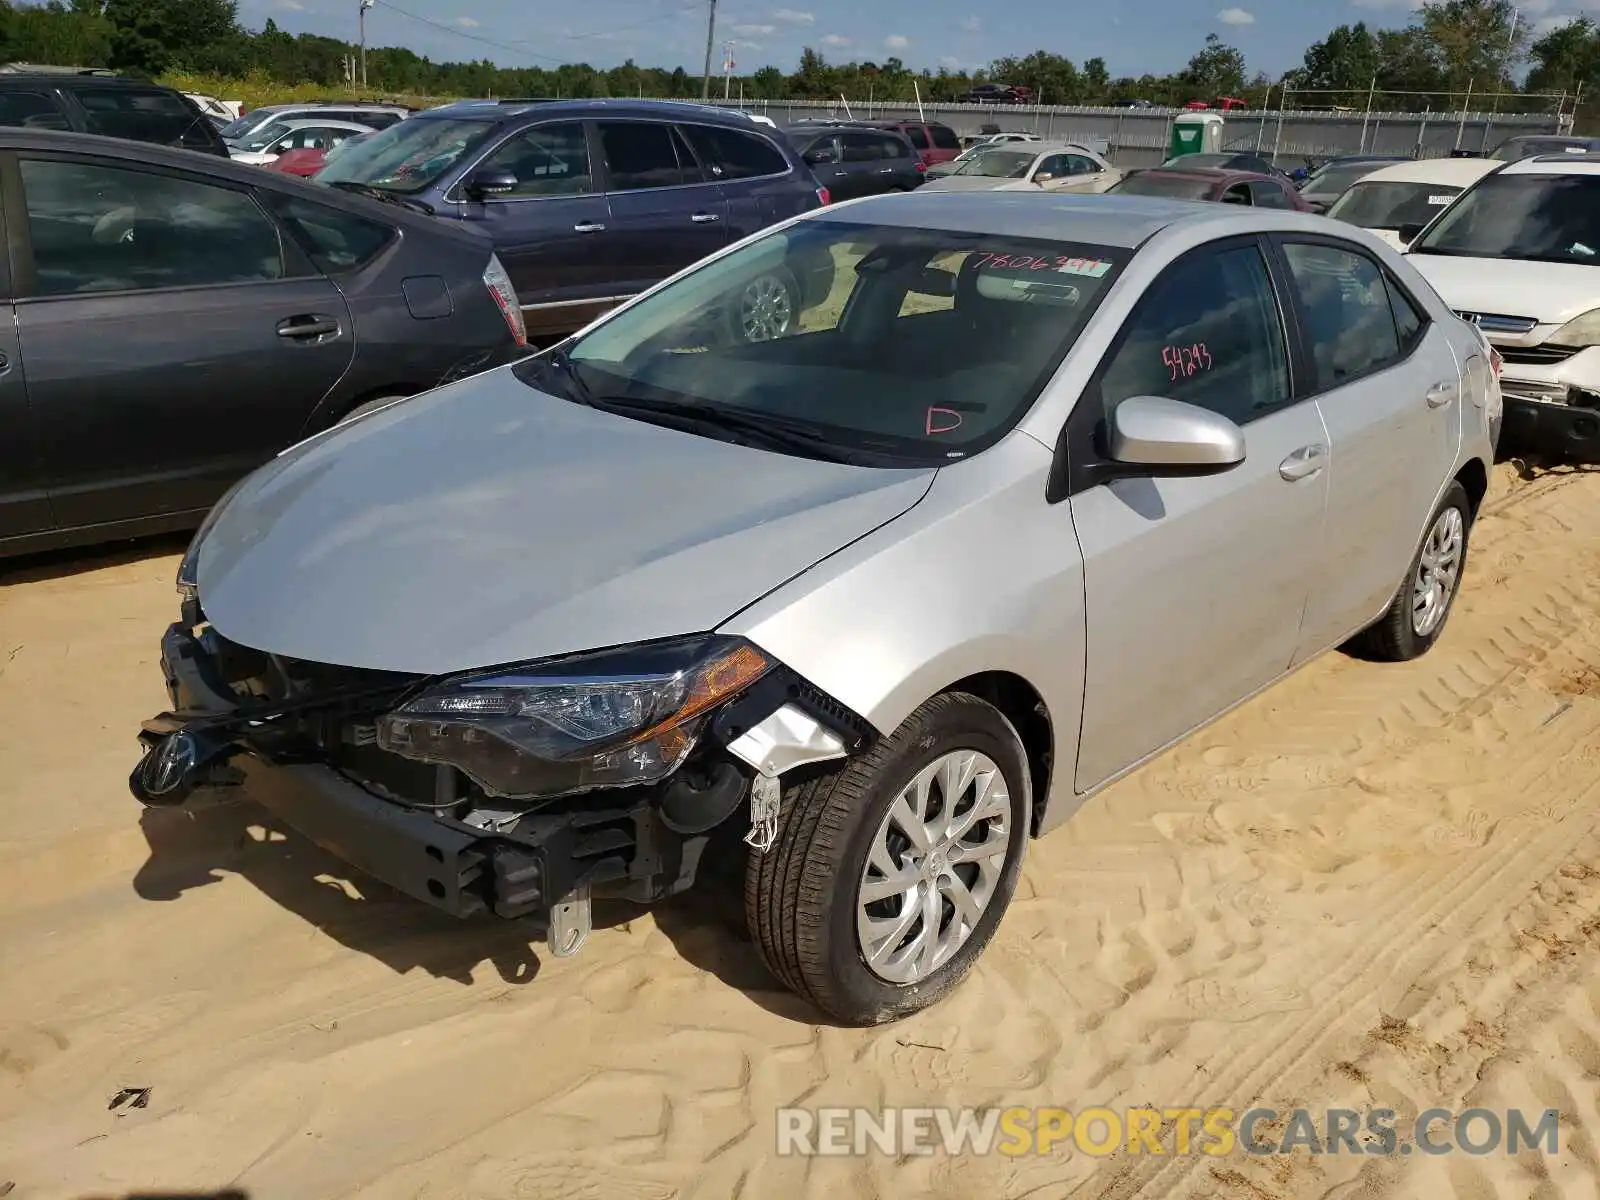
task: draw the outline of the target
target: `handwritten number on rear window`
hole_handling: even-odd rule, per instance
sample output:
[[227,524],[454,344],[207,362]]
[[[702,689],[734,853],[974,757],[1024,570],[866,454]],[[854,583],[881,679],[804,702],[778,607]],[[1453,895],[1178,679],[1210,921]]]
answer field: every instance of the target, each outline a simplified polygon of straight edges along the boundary
[[1171,372],[1169,382],[1174,382],[1181,378],[1189,378],[1202,371],[1210,370],[1214,363],[1205,343],[1195,343],[1187,346],[1167,346],[1162,349],[1162,360]]

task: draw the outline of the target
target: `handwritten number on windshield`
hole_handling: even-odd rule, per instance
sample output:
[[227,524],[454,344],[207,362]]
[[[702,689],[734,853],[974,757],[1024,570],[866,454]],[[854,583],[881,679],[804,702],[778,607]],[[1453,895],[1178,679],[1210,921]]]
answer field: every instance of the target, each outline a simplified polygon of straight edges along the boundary
[[1181,378],[1189,378],[1202,371],[1211,369],[1213,362],[1205,343],[1196,343],[1188,346],[1167,346],[1162,349],[1162,360],[1171,372],[1169,382],[1176,381]]

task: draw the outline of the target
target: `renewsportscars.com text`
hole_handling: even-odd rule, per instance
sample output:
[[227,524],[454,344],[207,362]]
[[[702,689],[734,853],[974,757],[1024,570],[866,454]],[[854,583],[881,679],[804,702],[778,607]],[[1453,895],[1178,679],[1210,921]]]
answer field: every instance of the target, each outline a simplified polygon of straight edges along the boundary
[[1239,1153],[1264,1156],[1290,1153],[1378,1155],[1514,1154],[1526,1148],[1553,1155],[1559,1151],[1559,1110],[1551,1109],[1532,1115],[1516,1110],[1430,1108],[1405,1122],[1391,1109],[1274,1110],[1183,1107],[1114,1109],[1100,1106],[1083,1109],[1013,1107],[1004,1109],[900,1108],[873,1110],[858,1108],[778,1109],[776,1153],[783,1156],[954,1155],[1041,1155],[1054,1153],[1224,1156]]

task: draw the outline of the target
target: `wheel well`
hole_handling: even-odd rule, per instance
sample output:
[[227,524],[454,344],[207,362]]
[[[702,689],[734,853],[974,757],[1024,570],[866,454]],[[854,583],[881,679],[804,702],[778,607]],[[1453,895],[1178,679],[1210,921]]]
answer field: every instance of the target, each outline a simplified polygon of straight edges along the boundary
[[1455,477],[1467,493],[1473,517],[1476,517],[1482,502],[1487,493],[1489,481],[1487,470],[1479,459],[1471,459],[1461,469]]
[[946,690],[964,692],[977,696],[1000,710],[1017,730],[1028,758],[1033,805],[1031,834],[1036,832],[1049,790],[1054,751],[1053,728],[1049,712],[1039,693],[1022,677],[1008,672],[996,671],[973,675],[959,681]]

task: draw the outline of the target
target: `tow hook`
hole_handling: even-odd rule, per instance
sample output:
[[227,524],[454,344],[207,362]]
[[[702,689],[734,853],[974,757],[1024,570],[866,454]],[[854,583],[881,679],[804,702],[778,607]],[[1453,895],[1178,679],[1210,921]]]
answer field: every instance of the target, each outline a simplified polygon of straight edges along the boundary
[[754,769],[756,774],[751,786],[751,827],[744,840],[759,853],[767,853],[776,842],[781,805],[781,776],[792,768],[847,757],[844,739],[792,704],[785,705],[727,744],[728,751]]

